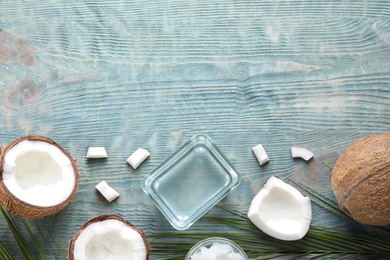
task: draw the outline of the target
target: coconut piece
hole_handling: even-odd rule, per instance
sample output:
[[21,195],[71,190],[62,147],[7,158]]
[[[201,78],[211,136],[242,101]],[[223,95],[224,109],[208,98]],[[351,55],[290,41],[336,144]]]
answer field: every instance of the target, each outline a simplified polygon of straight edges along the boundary
[[222,243],[215,242],[211,247],[207,248],[206,246],[200,247],[198,251],[193,254],[189,257],[189,260],[221,260],[219,259],[228,260],[245,260],[245,259],[240,253],[234,252],[233,248],[231,245]]
[[149,157],[150,153],[148,150],[142,148],[138,148],[126,161],[135,169],[145,160]]
[[367,136],[358,140],[345,151],[338,160],[333,170],[332,177],[332,188],[340,209],[359,222],[370,225],[390,225],[390,180],[389,176],[390,172],[390,134],[380,134]]
[[312,215],[310,198],[304,196],[295,188],[276,177],[272,176],[267,181],[264,186],[254,198],[251,203],[248,213],[248,217],[252,223],[265,233],[277,239],[289,241],[298,240],[305,236],[310,226]]
[[108,185],[106,181],[103,180],[98,184],[95,186],[98,191],[107,199],[107,201],[111,202],[117,198],[121,195],[114,189]]
[[108,155],[104,147],[89,147],[87,153],[86,158],[107,158],[108,156]]
[[262,145],[263,144],[259,144],[251,149],[253,150],[253,151],[260,165],[262,165],[268,162],[269,160],[269,158],[265,150]]
[[132,259],[133,260],[145,260],[149,259],[150,251],[150,246],[147,238],[143,230],[133,225],[119,216],[111,214],[97,216],[91,219],[81,226],[70,241],[68,249],[68,260],[103,260],[107,259],[124,260]]
[[311,151],[303,147],[296,146],[292,146],[291,149],[291,153],[293,158],[301,158],[307,161],[311,159],[314,155],[315,154]]
[[5,148],[0,158],[0,202],[8,211],[16,215],[28,218],[36,219],[55,214],[69,204],[77,192],[79,179],[78,171],[74,158],[58,144],[49,138],[37,135],[33,135],[19,138],[13,141]]

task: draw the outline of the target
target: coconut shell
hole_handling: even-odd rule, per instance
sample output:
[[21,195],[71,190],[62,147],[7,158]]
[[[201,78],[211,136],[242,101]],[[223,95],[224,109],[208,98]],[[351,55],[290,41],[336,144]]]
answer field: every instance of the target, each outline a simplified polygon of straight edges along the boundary
[[150,245],[145,233],[142,229],[135,226],[128,221],[125,220],[121,217],[117,215],[113,214],[104,214],[92,218],[90,219],[79,228],[72,238],[69,243],[68,252],[68,260],[74,260],[74,249],[75,243],[78,238],[85,228],[92,224],[103,221],[112,219],[120,221],[132,229],[140,234],[145,244],[146,252],[146,259],[144,260],[148,260],[150,256]]
[[[2,152],[0,158],[0,202],[3,207],[9,212],[15,215],[32,219],[37,219],[52,215],[58,212],[66,207],[71,201],[74,197],[77,191],[79,182],[79,175],[77,166],[75,161],[67,151],[62,148],[59,144],[50,139],[50,138],[38,135],[30,135],[12,141]],[[68,157],[71,163],[74,173],[75,181],[75,185],[71,193],[66,200],[56,205],[48,207],[43,207],[29,204],[21,200],[14,195],[8,190],[3,181],[3,173],[4,169],[5,157],[6,153],[12,148],[21,142],[26,140],[35,141],[41,141],[46,142],[60,149],[63,154]]]
[[346,150],[339,159],[334,168],[332,175],[332,188],[340,209],[357,221],[369,225],[390,225],[390,134],[381,134],[368,136],[360,139]]

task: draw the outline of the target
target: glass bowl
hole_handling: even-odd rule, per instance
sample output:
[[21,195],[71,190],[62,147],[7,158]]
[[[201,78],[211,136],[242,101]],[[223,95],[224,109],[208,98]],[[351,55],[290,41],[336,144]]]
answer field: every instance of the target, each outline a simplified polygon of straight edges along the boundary
[[145,193],[149,195],[152,200],[173,227],[178,230],[184,230],[188,228],[196,221],[227,195],[230,191],[237,187],[240,181],[240,175],[207,135],[195,135],[164,162],[144,178],[142,187]]
[[202,240],[194,245],[188,252],[186,256],[185,260],[190,260],[191,256],[196,253],[199,252],[200,248],[204,247],[209,248],[215,243],[226,244],[230,245],[235,253],[239,253],[245,260],[249,260],[246,254],[242,248],[238,245],[232,241],[228,239],[220,237],[212,237]]

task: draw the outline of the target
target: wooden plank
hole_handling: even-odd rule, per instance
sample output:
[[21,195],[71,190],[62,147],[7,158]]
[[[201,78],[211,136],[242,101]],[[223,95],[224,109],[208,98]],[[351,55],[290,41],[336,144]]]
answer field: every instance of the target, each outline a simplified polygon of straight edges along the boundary
[[[207,133],[242,175],[242,184],[221,203],[246,210],[252,198],[267,177],[274,175],[298,180],[332,197],[329,181],[331,172],[324,164],[333,167],[341,153],[358,138],[371,134],[389,132],[389,113],[390,4],[386,1],[235,1],[117,1],[17,2],[5,0],[0,2],[0,142],[5,144],[22,135],[33,134],[46,135],[62,144],[77,159],[81,174],[80,188],[72,204],[66,210],[49,219],[66,242],[87,218],[104,213],[117,213],[151,233],[173,230],[140,188],[144,176],[156,167],[195,133]],[[96,192],[94,186],[103,179],[120,192],[122,197],[109,205]],[[138,147],[147,148],[153,155],[135,172],[124,160]],[[315,158],[308,163],[291,159],[289,150],[291,145],[300,145],[314,150]],[[314,223],[335,226],[344,225],[339,219],[315,206]],[[103,161],[88,161],[85,157],[87,147],[97,145],[106,147],[110,157]],[[261,142],[270,156],[270,162],[260,168],[250,149]],[[0,237],[18,254],[9,233],[2,227]],[[201,231],[210,228],[210,223],[199,221],[190,230]],[[218,208],[208,214],[219,214]]]

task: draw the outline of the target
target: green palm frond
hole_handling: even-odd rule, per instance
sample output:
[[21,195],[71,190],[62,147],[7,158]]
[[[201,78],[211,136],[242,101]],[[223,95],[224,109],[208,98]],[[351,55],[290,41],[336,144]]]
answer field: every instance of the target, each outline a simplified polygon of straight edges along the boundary
[[36,248],[43,260],[48,260],[47,256],[46,256],[41,247],[39,243],[31,229],[26,220],[22,218],[21,220],[32,241]]
[[[0,207],[1,212],[24,258],[30,260],[41,259],[46,260],[53,259],[57,259],[54,255],[50,248],[49,243],[46,239],[43,231],[37,221],[34,220],[35,226],[31,225],[28,220],[21,217],[17,219],[22,223],[18,225],[17,221],[15,221],[13,216],[9,213],[2,207]],[[56,245],[58,250],[62,257],[66,260],[66,249],[58,247],[58,241],[61,242],[60,238],[54,239],[51,233],[44,220],[42,220],[44,226],[53,243]],[[7,248],[0,239],[0,259],[9,260],[15,259]],[[37,228],[34,231],[32,227]],[[39,233],[38,237],[37,238],[36,233]],[[24,230],[20,228],[24,226]],[[44,244],[44,247],[40,246]]]
[[[200,219],[204,221],[212,222],[223,227],[229,226],[237,230],[233,232],[177,232],[161,233],[149,235],[152,247],[151,255],[166,260],[182,260],[193,245],[200,240],[213,236],[225,237],[239,244],[245,251],[250,259],[257,260],[280,258],[285,259],[336,259],[390,259],[390,232],[386,227],[361,226],[366,230],[370,230],[369,234],[361,232],[317,225],[312,224],[309,231],[304,238],[298,241],[283,241],[272,238],[260,231],[247,217],[246,213],[231,207],[222,206],[223,216],[205,216]],[[66,249],[59,236],[54,229],[54,237],[47,224],[47,220],[34,221],[35,227],[30,222],[20,217],[21,225],[6,211],[0,206],[2,214],[10,229],[21,252],[25,259],[56,259],[57,255],[66,260]],[[337,216],[344,218],[346,222],[357,223],[338,208],[336,201],[306,186],[289,180],[316,204]],[[11,260],[15,259],[1,240],[0,243],[0,259]],[[49,246],[54,244],[58,251],[52,252]],[[24,232],[20,227],[24,227]]]
[[5,211],[3,207],[0,207],[2,213],[14,237],[25,259],[37,259],[37,258],[27,242],[17,225],[11,216]]
[[43,242],[48,250],[52,258],[54,259],[53,253],[52,253],[48,244],[46,240],[44,235],[43,234],[41,229],[36,220],[33,222],[35,222],[35,226],[36,226],[39,233],[41,237]]
[[[66,260],[67,249],[64,246],[61,239],[60,239],[57,235],[55,239],[54,237],[47,226],[45,222],[43,222],[44,225],[46,230],[50,237],[53,242],[60,253],[63,259]],[[54,230],[54,231],[56,234],[58,233]],[[58,245],[59,243],[60,245],[60,246]]]
[[[153,234],[152,250],[152,254],[168,256],[163,260],[178,259],[184,259],[186,254],[194,244],[200,240],[213,236],[225,237],[239,244],[245,251],[250,259],[256,260],[277,258],[290,259],[300,258],[311,259],[390,259],[390,231],[382,227],[363,226],[375,232],[367,234],[346,230],[316,225],[311,225],[310,229],[304,238],[298,241],[283,241],[275,239],[261,232],[257,227],[253,225],[244,212],[228,207],[223,207],[223,209],[232,214],[228,217],[212,216],[205,216],[201,219],[207,221],[219,224],[231,226],[240,230],[240,234],[225,232],[212,232],[196,233],[192,232],[184,233],[169,233]],[[301,184],[293,183],[314,201],[313,202],[335,214],[355,223],[352,219],[338,208],[337,202],[326,196]],[[175,242],[159,242],[158,239],[165,237],[170,237]]]
[[10,252],[1,240],[0,242],[0,258],[6,260],[14,260],[14,259]]

